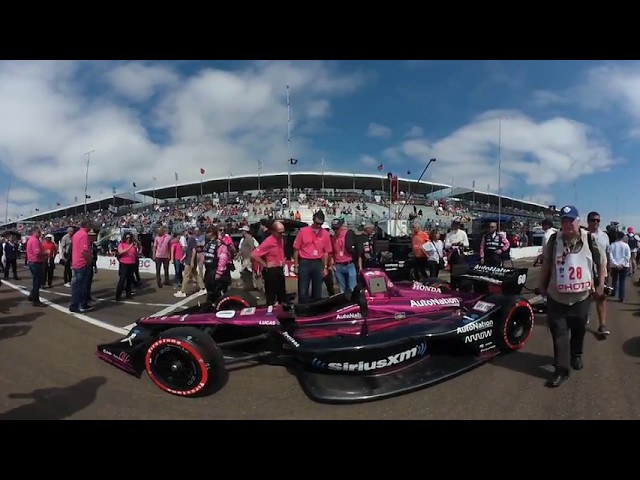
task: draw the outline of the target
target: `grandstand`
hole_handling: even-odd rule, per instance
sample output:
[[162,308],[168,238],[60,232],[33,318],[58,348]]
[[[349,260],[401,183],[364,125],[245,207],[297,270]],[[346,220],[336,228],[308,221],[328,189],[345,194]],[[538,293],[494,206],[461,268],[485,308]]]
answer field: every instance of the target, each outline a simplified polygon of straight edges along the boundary
[[[87,202],[87,211],[96,216],[104,227],[122,227],[124,223],[141,231],[150,230],[160,223],[170,224],[176,231],[204,216],[212,218],[224,217],[234,221],[256,221],[265,216],[267,211],[278,217],[280,199],[287,196],[288,172],[258,175],[246,175],[211,178],[200,181],[167,185],[156,188],[121,193]],[[334,214],[344,217],[349,224],[364,221],[379,221],[390,217],[399,218],[402,205],[389,206],[389,182],[386,175],[340,173],[336,172],[291,172],[291,203],[287,209],[299,216],[301,221],[311,222],[313,209],[328,205],[339,205]],[[404,178],[399,178],[398,190],[402,200],[411,198],[412,204],[403,209],[401,217],[406,219],[418,214],[423,221],[438,225],[450,222],[452,216],[462,215],[470,219],[497,212],[498,195],[461,188],[453,189],[450,185]],[[7,230],[41,223],[48,227],[60,226],[77,220],[84,213],[84,202],[26,216],[1,226]],[[502,211],[524,223],[536,223],[545,216],[554,213],[548,206],[502,196]],[[144,196],[155,200],[143,201]],[[123,216],[128,216],[125,222],[121,221]],[[300,202],[300,194],[306,197]]]

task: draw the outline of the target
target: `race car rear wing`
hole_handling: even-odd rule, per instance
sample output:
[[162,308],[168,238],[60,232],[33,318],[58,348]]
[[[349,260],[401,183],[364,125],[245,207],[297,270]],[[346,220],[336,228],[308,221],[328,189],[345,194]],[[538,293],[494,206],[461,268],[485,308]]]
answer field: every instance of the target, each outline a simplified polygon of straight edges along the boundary
[[528,268],[517,268],[491,267],[483,265],[475,265],[474,267],[466,269],[466,272],[456,272],[460,283],[460,288],[466,290],[472,288],[474,292],[481,293],[496,293],[508,295],[516,295],[521,294],[528,277]]

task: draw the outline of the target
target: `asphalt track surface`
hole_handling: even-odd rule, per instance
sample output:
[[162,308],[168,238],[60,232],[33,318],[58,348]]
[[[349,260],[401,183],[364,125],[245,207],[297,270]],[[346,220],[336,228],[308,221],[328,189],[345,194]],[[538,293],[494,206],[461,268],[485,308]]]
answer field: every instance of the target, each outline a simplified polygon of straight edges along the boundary
[[[33,307],[26,298],[31,275],[20,266],[21,281],[8,280],[0,290],[0,419],[369,419],[636,419],[640,417],[640,318],[639,286],[628,279],[628,298],[624,304],[614,301],[608,302],[609,323],[612,333],[607,340],[599,341],[592,332],[597,326],[595,311],[589,327],[592,331],[587,336],[583,370],[576,372],[558,389],[545,388],[544,383],[550,374],[552,361],[552,342],[543,316],[539,316],[528,345],[521,351],[500,357],[459,376],[431,387],[401,396],[363,404],[347,405],[326,405],[313,402],[306,397],[295,379],[283,367],[253,366],[233,370],[225,387],[211,397],[183,399],[162,392],[144,375],[139,380],[97,359],[94,355],[97,343],[116,340],[137,317],[164,312],[197,302],[198,298],[176,299],[172,287],[157,288],[153,276],[144,276],[145,283],[131,303],[114,303],[113,299],[116,281],[115,271],[101,271],[95,276],[93,291],[97,309],[83,317],[67,313],[70,290],[61,284],[61,269],[57,269],[53,289],[41,292],[47,307]],[[531,268],[528,285],[534,287],[539,268]]]

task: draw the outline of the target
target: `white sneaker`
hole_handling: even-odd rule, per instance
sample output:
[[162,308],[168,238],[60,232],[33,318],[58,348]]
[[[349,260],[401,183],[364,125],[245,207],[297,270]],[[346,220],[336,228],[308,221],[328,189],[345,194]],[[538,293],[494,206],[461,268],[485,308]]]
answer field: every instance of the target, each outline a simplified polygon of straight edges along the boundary
[[71,286],[71,284],[69,283],[65,283],[64,286],[68,288],[72,287]]
[[180,291],[175,293],[174,292],[174,297],[181,298],[185,298],[187,296],[185,292]]

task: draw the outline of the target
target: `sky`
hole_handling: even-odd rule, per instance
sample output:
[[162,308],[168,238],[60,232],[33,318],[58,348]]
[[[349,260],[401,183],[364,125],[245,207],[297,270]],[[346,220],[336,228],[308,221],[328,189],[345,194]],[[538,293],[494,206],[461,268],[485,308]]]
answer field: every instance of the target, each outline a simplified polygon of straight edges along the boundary
[[392,60],[381,61],[0,61],[0,221],[74,203],[75,196],[83,202],[88,160],[88,194],[95,198],[110,195],[114,187],[120,192],[153,187],[174,184],[175,172],[181,182],[201,180],[200,168],[207,169],[204,178],[256,173],[260,161],[263,173],[287,171],[287,158],[299,159],[294,169],[378,174],[378,164],[396,175],[417,179],[430,158],[436,158],[423,179],[486,191],[511,196],[544,204],[575,204],[584,219],[591,209],[600,212],[604,226],[613,220],[640,228],[636,197],[640,183],[638,152],[640,144],[640,61],[469,61]]

